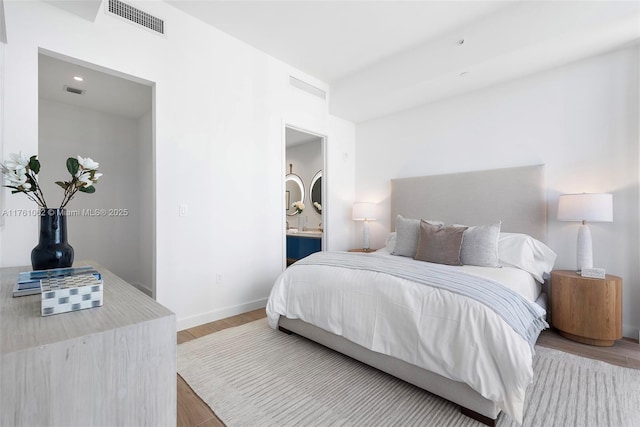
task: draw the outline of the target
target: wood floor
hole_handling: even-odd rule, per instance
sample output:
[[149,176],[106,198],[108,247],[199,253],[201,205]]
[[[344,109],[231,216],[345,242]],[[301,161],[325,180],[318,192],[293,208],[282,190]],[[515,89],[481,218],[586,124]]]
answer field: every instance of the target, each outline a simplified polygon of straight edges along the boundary
[[[617,365],[640,369],[640,345],[635,341],[628,339],[618,340],[613,347],[596,347],[569,341],[552,330],[545,330],[539,338],[536,344],[589,358],[600,360]],[[178,374],[177,381],[177,425],[187,427],[201,427],[224,426],[224,424],[204,402],[194,393],[186,382]],[[239,326],[246,323],[266,317],[265,309],[259,309],[250,312],[213,322],[186,330],[178,332],[177,337],[178,344],[182,343],[231,327]]]

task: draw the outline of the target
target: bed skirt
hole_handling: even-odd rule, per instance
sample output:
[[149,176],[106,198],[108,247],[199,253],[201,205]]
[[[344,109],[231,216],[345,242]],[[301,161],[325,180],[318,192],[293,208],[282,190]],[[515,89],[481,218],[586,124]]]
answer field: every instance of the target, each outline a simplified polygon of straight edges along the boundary
[[380,370],[421,388],[450,401],[460,406],[464,414],[488,425],[494,425],[500,412],[495,403],[483,397],[465,383],[454,381],[424,369],[387,355],[369,350],[342,337],[331,333],[298,319],[290,319],[280,315],[278,326],[285,332],[293,332]]

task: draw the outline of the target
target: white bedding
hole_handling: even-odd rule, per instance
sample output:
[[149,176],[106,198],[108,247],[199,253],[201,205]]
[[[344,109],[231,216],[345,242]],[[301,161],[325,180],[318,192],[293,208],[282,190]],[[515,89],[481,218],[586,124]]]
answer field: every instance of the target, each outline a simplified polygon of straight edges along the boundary
[[[368,349],[395,357],[453,380],[466,383],[517,421],[521,422],[525,392],[532,379],[532,356],[529,344],[509,326],[493,311],[475,300],[440,289],[427,286],[383,273],[339,267],[295,264],[278,277],[266,306],[270,327],[277,328],[279,316],[302,320],[347,339]],[[460,268],[467,272],[500,281],[530,301],[535,301],[541,289],[528,273],[512,268],[494,268],[465,266]],[[369,255],[383,259],[392,255],[382,252]],[[406,262],[421,262],[405,257]]]
[[541,292],[542,286],[532,275],[527,272],[517,268],[509,267],[496,268],[465,265],[460,267],[465,272],[490,279],[497,281],[519,294],[531,302],[535,302]]

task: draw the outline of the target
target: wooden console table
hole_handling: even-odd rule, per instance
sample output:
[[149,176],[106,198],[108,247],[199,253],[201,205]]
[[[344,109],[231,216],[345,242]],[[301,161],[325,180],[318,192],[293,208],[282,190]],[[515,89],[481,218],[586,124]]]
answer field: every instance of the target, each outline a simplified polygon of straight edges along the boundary
[[102,274],[104,282],[104,306],[45,317],[40,316],[40,295],[12,298],[12,291],[19,272],[32,270],[28,267],[0,268],[0,426],[175,426],[177,401],[176,388],[176,319],[173,313],[98,264],[85,262],[74,265],[92,265]]

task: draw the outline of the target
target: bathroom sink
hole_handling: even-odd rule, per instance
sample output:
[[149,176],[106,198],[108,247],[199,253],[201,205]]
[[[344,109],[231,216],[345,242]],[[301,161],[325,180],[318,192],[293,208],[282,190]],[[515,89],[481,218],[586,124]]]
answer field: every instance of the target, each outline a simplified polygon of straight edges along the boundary
[[322,231],[318,230],[310,230],[298,231],[300,230],[294,228],[290,228],[287,232],[288,235],[294,235],[306,237],[315,237],[317,238],[322,237]]

